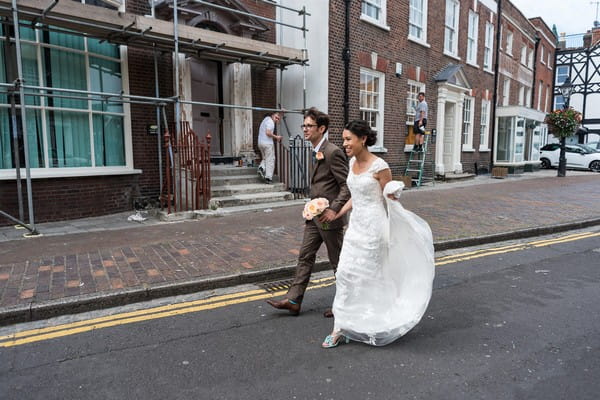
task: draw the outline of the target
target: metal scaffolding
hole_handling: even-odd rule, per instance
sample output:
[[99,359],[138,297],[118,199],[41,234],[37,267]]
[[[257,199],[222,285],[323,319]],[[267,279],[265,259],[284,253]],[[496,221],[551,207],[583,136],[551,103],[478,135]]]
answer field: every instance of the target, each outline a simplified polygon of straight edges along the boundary
[[[302,25],[298,26],[202,0],[189,0],[185,4],[195,3],[251,17],[302,31],[305,39],[304,49],[294,49],[267,42],[263,42],[178,24],[179,12],[194,13],[191,9],[178,7],[179,0],[169,0],[173,13],[173,22],[155,19],[155,1],[151,2],[151,17],[98,7],[91,13],[88,5],[69,1],[50,0],[46,3],[42,0],[0,0],[0,17],[14,27],[14,38],[6,37],[15,44],[17,64],[17,79],[12,83],[0,83],[0,93],[8,93],[13,100],[18,93],[19,105],[13,108],[13,119],[16,109],[20,109],[22,137],[25,157],[24,161],[26,174],[29,222],[25,224],[22,210],[20,164],[17,159],[15,169],[19,200],[20,214],[18,219],[0,210],[1,215],[29,230],[31,235],[38,235],[35,225],[27,133],[26,115],[28,107],[25,96],[67,98],[81,100],[93,100],[113,103],[150,104],[156,106],[156,123],[158,127],[158,150],[161,192],[162,192],[161,113],[164,117],[164,107],[173,104],[175,111],[175,126],[179,134],[181,114],[180,110],[181,104],[199,105],[258,111],[274,111],[299,112],[303,110],[287,110],[229,104],[181,100],[179,90],[179,54],[186,54],[209,60],[244,63],[265,68],[276,68],[283,72],[290,65],[303,66],[303,75],[308,64],[306,45],[306,16],[310,16],[305,8],[295,9],[271,0],[256,0],[302,16]],[[139,96],[122,93],[99,92],[32,85],[26,83],[23,78],[21,47],[22,40],[16,26],[24,26],[34,29],[82,36],[119,45],[152,50],[154,57],[154,75],[155,97]],[[174,56],[173,68],[175,73],[174,97],[160,97],[157,54],[171,51]],[[13,137],[17,140],[17,123],[13,122]],[[306,99],[306,84],[302,98]]]

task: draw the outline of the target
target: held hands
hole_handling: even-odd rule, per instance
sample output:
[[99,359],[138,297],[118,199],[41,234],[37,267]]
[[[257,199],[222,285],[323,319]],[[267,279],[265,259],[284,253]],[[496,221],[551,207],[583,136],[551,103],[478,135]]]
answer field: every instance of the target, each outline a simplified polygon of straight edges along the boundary
[[336,212],[329,208],[327,208],[319,217],[319,222],[322,223],[326,223],[331,222],[337,218],[337,216]]

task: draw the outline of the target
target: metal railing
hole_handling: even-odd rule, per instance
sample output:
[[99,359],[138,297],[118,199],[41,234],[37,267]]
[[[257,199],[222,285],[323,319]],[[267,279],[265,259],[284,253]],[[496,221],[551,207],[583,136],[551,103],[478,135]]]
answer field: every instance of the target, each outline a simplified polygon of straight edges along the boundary
[[164,142],[164,148],[166,157],[165,178],[165,183],[161,197],[161,207],[166,208],[168,213],[204,209],[208,208],[211,193],[210,172],[210,148],[211,136],[209,131],[205,139],[200,140],[187,121],[182,121],[179,135],[170,136],[168,128],[165,129]]
[[289,147],[287,147],[280,142],[275,146],[276,158],[276,173],[289,192],[293,193],[295,199],[304,198],[309,197],[310,193],[311,178],[313,169],[312,146],[299,135],[289,139]]

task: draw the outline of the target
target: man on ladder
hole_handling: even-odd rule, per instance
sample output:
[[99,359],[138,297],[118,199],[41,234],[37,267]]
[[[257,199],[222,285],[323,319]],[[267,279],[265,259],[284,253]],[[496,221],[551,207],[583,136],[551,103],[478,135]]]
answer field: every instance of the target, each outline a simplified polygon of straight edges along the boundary
[[415,141],[413,151],[423,151],[423,146],[425,129],[427,122],[428,105],[425,99],[425,93],[421,91],[418,95],[418,102],[415,108],[415,116],[414,127],[413,131],[415,136]]

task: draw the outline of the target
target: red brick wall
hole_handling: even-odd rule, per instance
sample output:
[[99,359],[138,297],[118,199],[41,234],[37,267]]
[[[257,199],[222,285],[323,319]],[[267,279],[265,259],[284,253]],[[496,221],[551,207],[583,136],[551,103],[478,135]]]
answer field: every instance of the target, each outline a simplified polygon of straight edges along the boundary
[[[536,62],[536,84],[533,104],[533,108],[538,108],[538,98],[539,100],[539,110],[546,113],[551,111],[553,106],[553,97],[551,92],[553,84],[554,78],[555,44],[551,42],[547,39],[556,40],[552,32],[542,19],[538,18],[531,18],[531,22],[539,33],[538,36],[540,39],[538,50],[538,56]],[[540,54],[542,46],[544,47],[544,62],[540,59]],[[540,93],[538,88],[541,83],[543,88],[540,98]],[[549,57],[551,61],[549,66],[548,62]],[[546,97],[547,90],[549,92]]]
[[[33,206],[35,223],[104,215],[131,210],[133,203],[133,198],[138,196],[138,175],[128,175],[126,176],[116,176],[46,179],[32,179]],[[18,218],[17,187],[15,181],[1,181],[0,186],[0,209]],[[26,221],[28,221],[28,205],[25,182],[23,179],[23,203]],[[12,225],[10,221],[0,218],[0,225]]]

